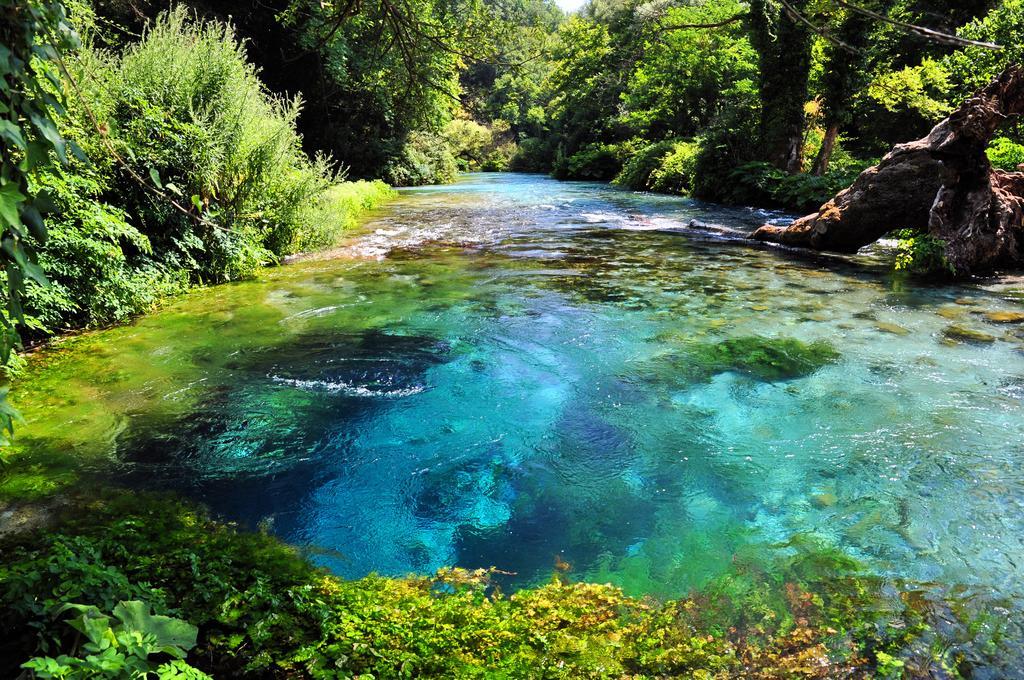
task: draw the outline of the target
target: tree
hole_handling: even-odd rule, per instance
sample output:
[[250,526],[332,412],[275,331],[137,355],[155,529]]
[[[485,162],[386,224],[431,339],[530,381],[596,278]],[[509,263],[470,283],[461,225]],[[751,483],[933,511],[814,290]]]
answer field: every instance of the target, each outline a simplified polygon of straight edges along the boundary
[[800,18],[808,8],[809,0],[795,0],[781,4],[771,0],[751,0],[747,19],[752,43],[757,52],[760,69],[759,88],[761,106],[760,119],[760,142],[763,159],[778,169],[793,173],[802,170],[802,146],[804,127],[804,106],[808,98],[808,86],[812,60],[812,36],[808,27]]
[[[47,196],[33,192],[32,176],[55,160],[67,164],[69,152],[82,154],[76,146],[68,144],[59,133],[53,116],[63,113],[63,88],[60,73],[62,51],[78,46],[78,38],[67,19],[63,5],[56,1],[32,0],[0,0],[0,178],[0,259],[6,276],[8,305],[0,314],[0,362],[7,365],[13,349],[20,345],[19,327],[25,323],[22,301],[28,278],[45,287],[47,281],[36,260],[33,244],[45,241],[46,231],[43,216],[52,205]],[[11,434],[16,413],[6,402],[7,387],[0,390],[0,430]]]

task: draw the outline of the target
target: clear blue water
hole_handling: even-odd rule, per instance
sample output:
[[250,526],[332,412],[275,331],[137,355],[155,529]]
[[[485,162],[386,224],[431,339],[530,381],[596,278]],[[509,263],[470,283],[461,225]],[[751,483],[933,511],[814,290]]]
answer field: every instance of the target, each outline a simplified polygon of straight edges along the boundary
[[[494,566],[515,573],[511,586],[549,580],[556,558],[568,562],[575,578],[617,582],[634,593],[680,594],[728,570],[736,552],[754,545],[779,552],[808,537],[861,559],[878,573],[1016,597],[1024,580],[1024,342],[1018,324],[994,322],[984,313],[1021,310],[1024,288],[1012,279],[936,287],[891,274],[884,247],[850,259],[813,256],[754,246],[735,237],[776,216],[533,176],[468,175],[453,186],[407,190],[338,251],[271,271],[260,280],[202,291],[126,328],[108,331],[31,370],[46,399],[27,406],[26,448],[72,447],[101,475],[113,469],[124,484],[182,490],[229,518],[279,534],[340,575],[427,573],[445,565]],[[699,365],[700,352],[737,338],[831,344],[839,358],[786,375],[761,375],[747,365]],[[969,341],[950,328],[959,326],[990,336]],[[725,225],[727,230],[689,226],[693,219]]]

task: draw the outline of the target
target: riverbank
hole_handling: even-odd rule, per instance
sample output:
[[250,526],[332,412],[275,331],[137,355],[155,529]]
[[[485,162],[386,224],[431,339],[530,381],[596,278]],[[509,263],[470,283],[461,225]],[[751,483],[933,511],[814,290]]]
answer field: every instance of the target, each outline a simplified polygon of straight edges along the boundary
[[[643,677],[864,678],[919,676],[938,671],[955,678],[978,659],[952,642],[957,635],[976,644],[994,635],[993,623],[970,611],[941,608],[930,589],[897,591],[894,586],[862,574],[849,558],[816,546],[801,546],[794,557],[766,565],[757,554],[734,555],[734,571],[687,598],[662,602],[629,597],[611,585],[571,582],[554,566],[550,584],[505,595],[492,585],[493,570],[442,569],[435,575],[399,579],[374,576],[347,582],[319,571],[294,550],[265,535],[237,531],[170,497],[107,492],[79,499],[44,531],[0,539],[5,560],[0,567],[0,672],[13,678],[21,663],[38,654],[32,667],[56,674],[70,668],[99,670],[101,660],[76,657],[67,604],[88,605],[109,616],[119,601],[141,602],[141,607],[195,626],[186,661],[215,677],[428,677],[465,678],[498,673],[504,677],[601,678]],[[144,654],[116,644],[105,648],[105,664],[159,662],[161,654]]]

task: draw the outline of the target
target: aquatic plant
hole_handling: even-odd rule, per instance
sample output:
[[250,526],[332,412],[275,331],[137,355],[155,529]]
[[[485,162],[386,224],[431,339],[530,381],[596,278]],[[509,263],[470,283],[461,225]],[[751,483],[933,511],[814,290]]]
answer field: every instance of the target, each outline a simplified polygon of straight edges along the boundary
[[940,650],[913,645],[931,632],[926,608],[909,598],[901,605],[881,599],[878,580],[860,574],[853,560],[812,543],[794,544],[796,556],[771,565],[738,557],[736,570],[690,598],[663,602],[630,598],[611,585],[568,582],[558,575],[550,584],[506,596],[491,585],[489,570],[443,570],[435,577],[336,579],[312,567],[292,549],[265,535],[239,532],[170,497],[106,493],[73,499],[73,509],[54,530],[14,536],[1,545],[7,559],[0,569],[0,656],[8,665],[65,645],[70,630],[55,614],[76,603],[96,621],[128,599],[135,609],[187,621],[199,630],[188,662],[207,672],[229,677],[245,672],[274,676],[349,677],[368,673],[378,677],[476,677],[490,672],[509,677],[737,677],[865,677],[900,664],[953,668]]
[[828,342],[820,340],[808,343],[791,337],[771,338],[760,336],[729,337],[715,342],[685,343],[683,347],[657,359],[657,363],[667,363],[681,375],[694,380],[706,379],[716,374],[732,371],[748,375],[759,380],[770,381],[790,380],[808,375],[839,360],[841,354]]

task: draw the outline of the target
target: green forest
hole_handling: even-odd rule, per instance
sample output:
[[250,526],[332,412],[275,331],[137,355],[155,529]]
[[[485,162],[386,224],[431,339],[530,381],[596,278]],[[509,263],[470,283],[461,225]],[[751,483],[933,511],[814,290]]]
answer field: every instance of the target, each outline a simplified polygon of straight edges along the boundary
[[[732,434],[778,408],[730,453],[775,450],[774,424],[811,422],[807,410],[782,402],[827,372],[862,366],[873,393],[913,391],[910,380],[951,370],[941,394],[999,385],[991,421],[960,422],[976,403],[904,400],[886,407],[808,386],[820,408],[851,420],[840,444],[805,454],[814,461],[865,438],[857,413],[907,427],[927,420],[929,432],[905,435],[918,460],[971,449],[1015,461],[1024,292],[1003,276],[1024,262],[1024,0],[590,0],[568,10],[548,0],[0,0],[0,259],[3,263],[0,422],[0,676],[15,678],[668,678],[842,678],[1009,677],[1024,641],[1016,567],[955,544],[947,553],[997,563],[1013,587],[969,600],[990,585],[947,576],[943,537],[925,547],[917,518],[936,492],[867,492],[843,475],[886,478],[856,453],[796,492],[799,502],[735,492],[685,507],[699,539],[677,527],[678,554],[599,524],[600,511],[521,480],[549,472],[491,449],[533,446],[519,430],[567,383],[609,395],[592,420],[560,416],[548,441],[588,472],[600,466],[578,451],[609,451],[648,428],[604,413],[650,396],[645,412],[664,413],[673,465],[721,444],[700,439],[701,419],[735,417]],[[419,497],[413,516],[464,512],[448,553],[423,538],[397,566],[347,556],[345,545],[298,541],[302,529],[206,506],[221,490],[192,494],[170,483],[148,485],[125,471],[181,439],[233,447],[283,475],[278,459],[310,432],[318,404],[272,396],[315,387],[353,420],[316,432],[303,461],[337,438],[362,447],[355,400],[419,399],[451,382],[450,411],[427,406],[416,436],[381,435],[397,458],[435,441],[445,461],[484,447],[486,461]],[[606,541],[606,551],[542,554],[543,574],[521,583],[482,546],[493,514],[514,529],[516,512],[572,525],[564,542]],[[607,504],[639,516],[671,472],[616,473]],[[743,232],[744,246],[694,245],[684,261],[662,231],[709,221]],[[458,439],[475,426],[455,415],[512,383],[526,401],[501,402],[507,429]],[[816,294],[860,300],[868,309],[807,307],[782,319],[783,300],[824,279]],[[763,530],[762,517],[794,503],[820,520],[814,531]],[[553,377],[525,367],[471,396],[476,375],[555,356]],[[998,498],[1016,498],[1017,476],[1001,469],[940,473],[999,485]],[[246,370],[279,391],[246,402],[230,381]],[[517,318],[529,318],[536,343],[492,339],[489,322],[508,332]],[[864,358],[844,346],[844,333],[874,347],[898,345],[899,355]],[[787,254],[789,245],[848,254],[870,245],[869,261]],[[488,345],[457,376],[437,377],[437,365],[458,364],[467,345]],[[492,232],[516,227],[491,244],[476,232],[449,234],[462,220]],[[187,368],[160,374],[166,356],[185,347]],[[598,380],[592,361],[615,359],[629,342],[632,351]],[[195,453],[159,461],[188,478]],[[963,425],[980,441],[931,442]],[[749,504],[733,525],[716,524],[729,504]],[[518,277],[524,287],[488,296],[493,281]],[[757,388],[760,401],[746,410],[723,406]],[[270,431],[258,454],[242,452],[261,427]],[[582,330],[570,337],[545,335],[573,318]],[[830,522],[844,523],[843,538],[814,532]],[[185,393],[189,413],[159,405]],[[384,239],[386,255],[352,257]],[[732,317],[730,291],[740,291],[744,312]],[[344,362],[371,366],[338,380]],[[216,420],[237,401],[239,423]],[[623,210],[622,229],[596,229]],[[935,558],[933,573],[901,566]],[[408,475],[419,486],[434,458]]]

